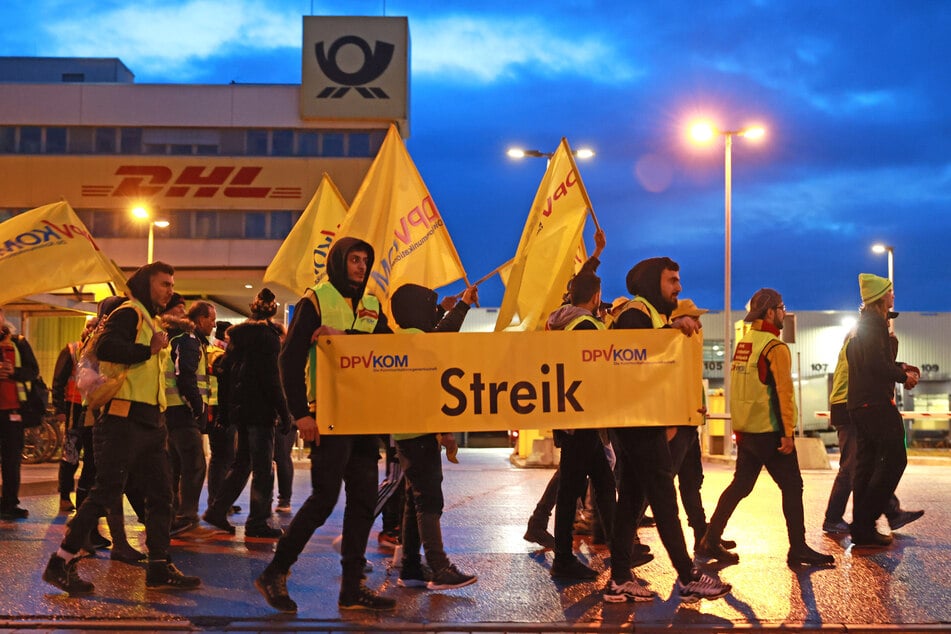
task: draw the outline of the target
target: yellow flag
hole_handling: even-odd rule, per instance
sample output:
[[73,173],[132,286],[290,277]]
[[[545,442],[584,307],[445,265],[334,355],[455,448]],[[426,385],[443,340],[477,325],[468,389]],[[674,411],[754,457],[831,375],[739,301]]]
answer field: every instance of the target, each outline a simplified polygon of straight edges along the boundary
[[364,240],[374,248],[376,260],[366,288],[386,304],[391,293],[405,283],[414,283],[433,288],[438,288],[465,277],[465,272],[442,217],[406,149],[395,125],[391,125],[382,145],[351,205],[350,211],[338,230],[338,236],[349,236]]
[[327,253],[348,210],[347,204],[328,174],[324,173],[321,182],[307,207],[282,244],[263,277],[264,283],[275,282],[297,293],[302,293],[317,282],[325,270]]
[[0,299],[0,305],[25,296],[89,284],[108,282],[115,284],[120,292],[126,290],[125,278],[119,269],[101,250],[85,226],[66,201],[36,208],[13,217],[0,224]]
[[543,328],[547,316],[561,304],[568,280],[583,262],[584,252],[582,232],[591,204],[566,139],[563,138],[559,147],[552,157],[532,205],[514,260],[497,320],[495,330],[512,330],[529,331]]

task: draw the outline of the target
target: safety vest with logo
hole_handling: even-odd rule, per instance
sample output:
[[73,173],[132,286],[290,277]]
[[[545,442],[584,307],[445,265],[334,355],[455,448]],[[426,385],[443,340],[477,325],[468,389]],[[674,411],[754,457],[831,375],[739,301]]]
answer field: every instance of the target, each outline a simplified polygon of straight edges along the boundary
[[[759,373],[759,359],[774,347],[787,345],[773,334],[762,330],[750,330],[738,343],[732,362],[731,373],[731,407],[733,427],[736,431],[749,433],[784,432],[784,427],[779,415],[779,405],[776,387],[761,381]],[[793,403],[793,416],[797,418],[795,402]]]
[[647,300],[640,296],[635,296],[627,302],[618,310],[614,313],[619,316],[629,309],[634,309],[639,310],[649,316],[652,324],[652,328],[662,328],[669,323],[668,318],[664,315],[658,312],[656,308]]
[[[173,361],[170,354],[166,362],[165,379],[165,390],[167,407],[180,406],[185,405],[177,386],[179,356]],[[197,387],[203,403],[208,405],[210,401],[210,388],[207,367],[207,347],[199,342],[200,355],[196,375]],[[170,340],[170,349],[174,340],[184,336],[196,338],[194,334],[181,332]]]
[[[26,387],[24,383],[19,381],[15,381],[16,389],[17,401],[21,403],[25,402],[27,398]],[[15,345],[15,343],[11,337],[9,344],[13,348],[14,354],[14,367],[17,369],[22,367],[22,362],[19,347]]]
[[[158,406],[161,412],[166,408],[165,382],[164,369],[169,353],[167,347],[150,356],[146,361],[126,366],[121,364],[100,360],[100,371],[107,375],[115,376],[123,370],[127,369],[126,377],[114,398]],[[135,343],[149,347],[153,335],[158,331],[159,327],[141,302],[135,299],[130,299],[115,310],[130,308],[138,313],[139,319]]]
[[[321,324],[340,330],[354,330],[366,333],[372,333],[378,323],[381,310],[379,301],[374,295],[365,294],[354,309],[331,283],[323,282],[309,289],[314,294],[311,298],[321,318]],[[317,351],[316,343],[312,343],[309,350],[309,360],[306,380],[309,403],[316,400],[316,384]]]

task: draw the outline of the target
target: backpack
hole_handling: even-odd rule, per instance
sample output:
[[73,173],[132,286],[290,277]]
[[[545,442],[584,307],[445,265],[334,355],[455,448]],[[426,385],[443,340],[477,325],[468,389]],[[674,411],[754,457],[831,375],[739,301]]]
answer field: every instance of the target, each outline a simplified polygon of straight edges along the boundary
[[[76,387],[83,397],[88,410],[99,409],[114,397],[119,390],[127,375],[128,367],[117,364],[112,364],[119,369],[109,374],[103,373],[96,352],[100,337],[108,317],[98,324],[96,328],[86,341],[81,352],[76,371]],[[141,327],[142,317],[138,310],[135,310],[138,320],[136,328]]]

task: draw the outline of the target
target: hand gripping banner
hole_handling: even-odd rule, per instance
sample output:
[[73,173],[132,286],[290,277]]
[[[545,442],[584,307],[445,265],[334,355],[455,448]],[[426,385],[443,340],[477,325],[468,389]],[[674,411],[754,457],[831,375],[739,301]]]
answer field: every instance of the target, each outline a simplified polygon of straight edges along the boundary
[[407,433],[641,426],[697,425],[702,423],[702,337],[687,337],[674,329],[636,330],[408,334],[319,337],[318,346],[316,417],[321,434]]

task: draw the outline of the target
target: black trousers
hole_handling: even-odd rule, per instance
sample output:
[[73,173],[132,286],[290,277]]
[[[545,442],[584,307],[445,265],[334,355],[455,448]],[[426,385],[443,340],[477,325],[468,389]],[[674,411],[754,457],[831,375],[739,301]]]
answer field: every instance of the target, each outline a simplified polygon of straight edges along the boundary
[[208,505],[210,505],[218,495],[221,484],[235,459],[237,430],[234,425],[219,427],[215,425],[210,425],[207,433],[209,442],[210,454],[207,470]]
[[853,541],[867,541],[875,532],[875,521],[882,514],[886,512],[907,464],[907,456],[904,444],[904,427],[901,415],[894,405],[888,404],[880,406],[864,407],[850,410],[851,419],[857,431],[857,451],[853,485],[853,518],[852,533]]
[[111,511],[122,513],[122,498],[131,470],[136,470],[144,498],[145,509],[146,543],[151,561],[168,560],[169,536],[172,508],[172,494],[166,428],[158,422],[158,407],[133,402],[129,417],[103,415],[94,426],[94,449],[96,457],[96,478],[94,486],[69,523],[61,547],[68,552],[77,553],[100,518]]
[[21,467],[24,444],[24,427],[21,421],[10,421],[10,416],[16,410],[1,410],[0,415],[0,462],[0,474],[2,474],[2,498],[0,504],[4,510],[18,507],[19,502],[18,497],[21,479]]
[[677,477],[680,496],[689,525],[698,540],[702,537],[706,529],[706,518],[700,492],[704,478],[698,432],[697,428],[693,426],[678,426],[673,437],[669,442],[669,449],[671,454],[673,471]]
[[782,497],[782,508],[786,522],[790,548],[805,546],[804,510],[802,498],[803,484],[795,448],[789,455],[778,452],[781,436],[780,432],[752,433],[736,432],[737,444],[737,458],[733,480],[722,493],[708,527],[707,536],[712,543],[718,542],[732,514],[741,500],[750,494],[764,466],[780,489]]
[[[405,492],[405,502],[401,534],[404,558],[414,563],[418,562],[420,546],[424,549],[427,562],[431,569],[438,573],[450,565],[442,541],[439,521],[444,505],[442,486],[443,476],[441,458],[441,448],[434,433],[414,438],[396,441],[399,459],[406,483]],[[426,515],[430,517],[429,521],[425,520]]]
[[671,456],[664,427],[633,427],[611,429],[612,442],[621,466],[617,508],[611,544],[611,577],[617,584],[631,580],[631,549],[638,515],[645,498],[651,507],[660,538],[681,580],[685,581],[691,577],[693,562],[687,550],[679,516]]
[[341,486],[345,485],[346,495],[341,548],[342,590],[353,590],[362,583],[367,541],[374,518],[373,514],[377,496],[378,462],[380,456],[378,437],[371,435],[322,435],[320,445],[315,446],[311,443],[311,475],[313,491],[295,515],[285,533],[277,544],[272,564],[280,570],[289,570],[296,560],[317,528],[323,525],[333,511],[339,497]]
[[616,503],[616,488],[614,476],[608,463],[602,443],[596,429],[575,429],[572,434],[565,433],[560,437],[561,453],[554,530],[556,556],[572,555],[573,527],[578,500],[586,494],[588,480],[590,476],[602,525],[610,535],[614,522]]
[[271,514],[271,505],[273,500],[274,478],[273,460],[275,428],[268,425],[249,425],[237,427],[238,442],[234,461],[220,485],[217,497],[209,503],[209,514],[223,518],[247,485],[249,477],[251,478],[250,505],[245,529],[261,529],[267,527]]

